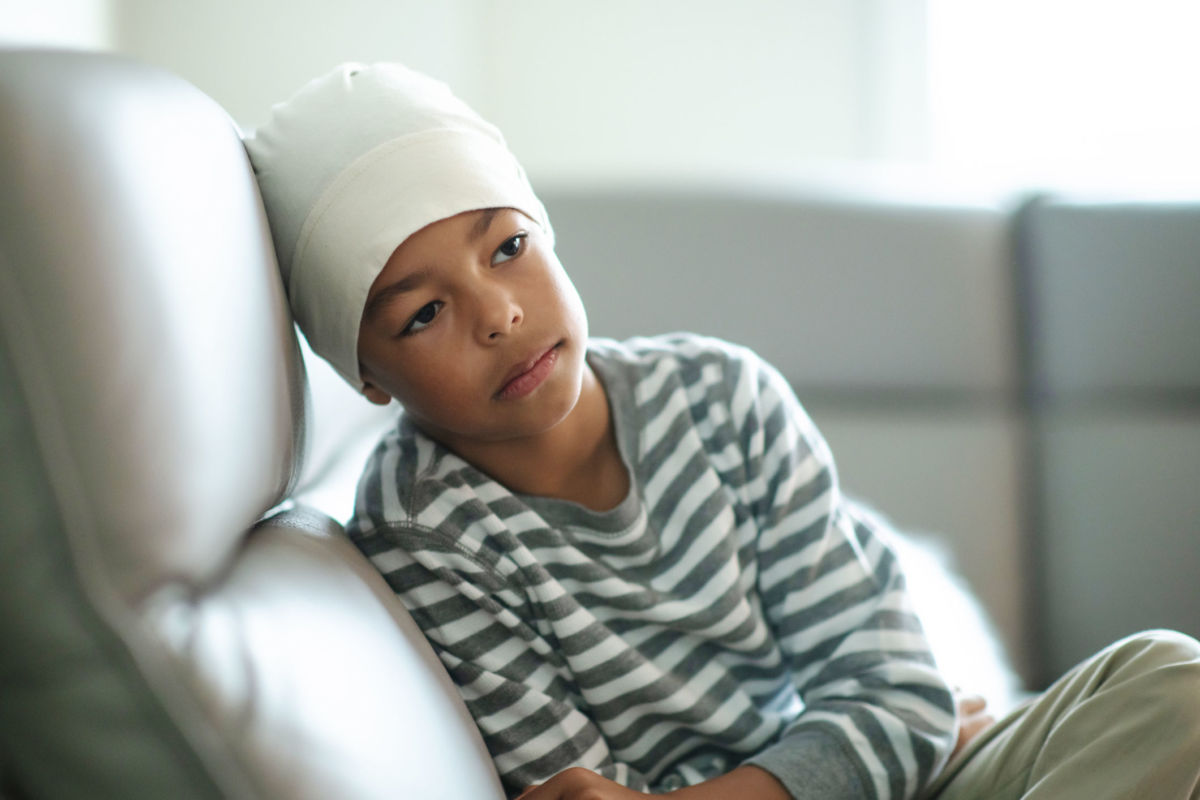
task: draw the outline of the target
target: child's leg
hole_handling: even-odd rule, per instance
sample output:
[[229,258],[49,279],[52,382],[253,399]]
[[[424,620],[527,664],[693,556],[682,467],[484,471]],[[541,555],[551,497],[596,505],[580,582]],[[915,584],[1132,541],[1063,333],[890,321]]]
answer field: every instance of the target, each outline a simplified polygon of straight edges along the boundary
[[1200,800],[1200,644],[1186,635],[1156,630],[1119,641],[1066,674],[1043,694],[1015,711],[970,745],[924,795],[937,800],[958,800],[1024,798],[1031,800],[1088,800],[1125,798],[1175,800]]

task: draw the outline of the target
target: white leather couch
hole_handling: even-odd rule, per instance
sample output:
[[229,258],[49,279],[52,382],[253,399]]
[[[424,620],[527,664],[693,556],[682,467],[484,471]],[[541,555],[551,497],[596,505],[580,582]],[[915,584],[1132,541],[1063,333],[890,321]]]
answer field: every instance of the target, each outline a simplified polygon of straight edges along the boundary
[[0,52],[0,607],[0,769],[6,798],[313,798],[503,798],[503,793],[478,733],[433,654],[377,573],[341,538],[336,522],[314,511],[295,510],[260,519],[291,494],[312,420],[305,410],[304,375],[255,183],[234,124],[213,101],[172,75],[122,60],[80,54]]
[[[5,797],[502,798],[482,742],[432,652],[376,572],[340,537],[361,459],[396,412],[363,404],[319,362],[301,356],[279,284],[259,198],[235,128],[217,104],[174,76],[118,58],[51,52],[0,52],[0,684],[0,786]],[[1109,639],[1140,627],[1173,626],[1199,635],[1200,473],[1200,205],[949,197],[828,183],[803,187],[541,188],[558,235],[558,252],[580,288],[597,336],[695,329],[755,346],[787,375],[833,445],[845,483],[918,539],[938,543],[995,625],[996,637],[973,613],[943,615],[971,602],[923,550],[902,539],[920,602],[939,615],[937,640],[961,652],[998,645],[984,660],[1003,671],[1009,658],[1030,688]]]

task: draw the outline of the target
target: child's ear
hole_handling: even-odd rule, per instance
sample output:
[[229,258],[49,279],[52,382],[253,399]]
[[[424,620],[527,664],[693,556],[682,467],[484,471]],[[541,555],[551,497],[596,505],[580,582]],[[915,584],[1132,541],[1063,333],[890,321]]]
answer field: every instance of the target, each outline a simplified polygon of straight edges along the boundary
[[370,382],[365,382],[361,392],[370,402],[378,405],[385,406],[389,404],[392,399],[390,395]]

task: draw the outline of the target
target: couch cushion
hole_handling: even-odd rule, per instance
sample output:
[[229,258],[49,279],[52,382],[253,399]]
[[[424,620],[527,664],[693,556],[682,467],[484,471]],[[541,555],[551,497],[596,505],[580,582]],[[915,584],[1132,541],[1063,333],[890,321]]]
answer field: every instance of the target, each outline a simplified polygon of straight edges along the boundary
[[447,673],[419,629],[373,566],[341,535],[340,527],[324,515],[296,508],[273,517],[256,527],[228,575],[199,598],[166,598],[147,613],[147,623],[173,643],[175,652],[185,654],[192,696],[198,698],[203,718],[211,724],[261,796],[296,800],[420,798],[501,798],[504,794],[484,743]]
[[1191,411],[1122,408],[1053,412],[1043,421],[1042,466],[1044,477],[1040,574],[1044,582],[1041,624],[1048,676],[1054,676],[1116,639],[1146,628],[1171,628],[1200,637],[1200,592],[1197,588],[1197,568],[1200,563],[1200,501],[1196,480],[1200,473],[1200,408]]
[[903,201],[883,194],[725,188],[541,191],[557,235],[557,251],[587,305],[592,334],[617,337],[692,329],[753,347],[803,391],[841,393],[863,389],[899,393],[1007,394],[1016,386],[1008,216],[1000,204]]
[[19,392],[5,340],[0,348],[0,490],[0,672],[0,759],[6,780],[0,791],[13,791],[13,798],[83,797],[110,800],[129,797],[134,787],[146,797],[221,798],[234,789],[215,777],[214,763],[221,758],[219,750],[202,758],[154,684],[170,673],[160,648],[130,646],[131,618],[102,586],[86,583],[95,544],[84,530],[74,530],[62,508],[36,436],[32,414]]

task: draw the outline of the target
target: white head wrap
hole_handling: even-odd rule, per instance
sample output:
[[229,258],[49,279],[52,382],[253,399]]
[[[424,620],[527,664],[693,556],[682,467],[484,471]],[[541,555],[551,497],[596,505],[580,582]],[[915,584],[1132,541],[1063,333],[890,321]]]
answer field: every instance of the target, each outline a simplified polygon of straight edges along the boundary
[[360,322],[370,287],[396,248],[413,233],[434,222],[466,211],[505,206],[522,211],[553,236],[546,213],[499,131],[452,94],[445,84],[396,64],[346,64],[306,85],[292,99],[273,107],[270,120],[245,141],[259,183],[293,315],[314,351],[323,357],[358,391],[363,385],[358,366],[357,343]]

